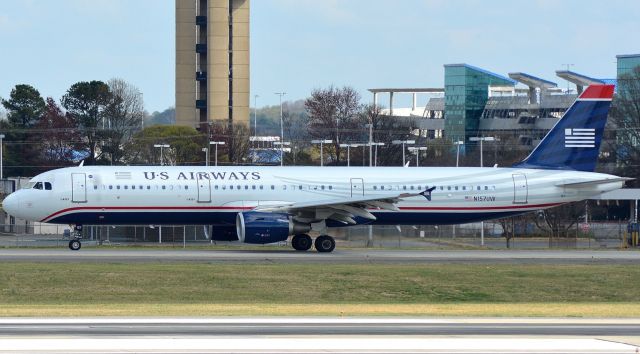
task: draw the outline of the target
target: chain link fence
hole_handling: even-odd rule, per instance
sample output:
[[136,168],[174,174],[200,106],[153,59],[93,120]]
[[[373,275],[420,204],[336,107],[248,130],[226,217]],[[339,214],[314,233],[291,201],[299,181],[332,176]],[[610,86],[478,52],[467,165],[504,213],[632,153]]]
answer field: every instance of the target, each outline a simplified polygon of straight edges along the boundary
[[[626,221],[577,224],[566,237],[551,238],[531,224],[521,224],[516,228],[514,237],[508,239],[500,223],[494,222],[484,222],[484,236],[481,223],[439,226],[369,226],[365,225],[330,229],[330,233],[341,247],[370,248],[427,248],[436,249],[443,248],[464,249],[468,248],[515,249],[573,248],[584,249],[626,247],[628,237]],[[237,242],[218,242],[209,240],[203,226],[185,225],[163,226],[99,226],[85,225],[83,231],[83,245],[161,245],[175,247],[218,244],[231,245],[242,245]],[[64,246],[70,238],[71,232],[68,226],[39,223],[25,224],[0,224],[0,247],[53,247]],[[283,246],[288,244],[282,241]]]

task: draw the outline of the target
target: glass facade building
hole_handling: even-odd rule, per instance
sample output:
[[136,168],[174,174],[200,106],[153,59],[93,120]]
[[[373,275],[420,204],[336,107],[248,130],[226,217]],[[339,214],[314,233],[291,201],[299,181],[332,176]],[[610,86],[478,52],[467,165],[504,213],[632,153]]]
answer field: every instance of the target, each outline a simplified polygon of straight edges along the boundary
[[466,64],[449,64],[444,66],[445,70],[445,137],[452,141],[466,141],[468,137],[477,135],[479,125],[479,121],[488,99],[489,86],[515,86],[516,82],[512,79]]
[[626,88],[626,83],[628,79],[623,76],[631,74],[634,69],[640,66],[640,54],[634,54],[632,55],[617,55],[617,90],[619,94],[625,92]]

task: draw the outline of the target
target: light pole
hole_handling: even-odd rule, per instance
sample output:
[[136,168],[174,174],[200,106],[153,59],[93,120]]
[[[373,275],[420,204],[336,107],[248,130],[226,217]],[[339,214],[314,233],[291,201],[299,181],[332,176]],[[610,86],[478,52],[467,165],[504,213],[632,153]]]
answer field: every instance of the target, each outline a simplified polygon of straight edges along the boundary
[[0,134],[0,180],[3,179],[3,140],[5,137],[5,135],[4,134]]
[[[284,142],[283,123],[283,116],[282,101],[282,97],[287,94],[285,93],[287,92],[277,92],[274,94],[279,95],[280,103],[280,122],[281,130],[280,141]],[[283,166],[283,151],[281,148],[280,155],[280,165]]]
[[[279,146],[279,148],[281,152],[281,159],[283,155],[282,152],[286,150],[292,150],[289,148],[285,148],[285,146],[289,146],[292,144],[289,142],[279,142],[277,141],[273,143],[274,145]],[[281,162],[281,166],[283,165]],[[282,160],[281,161],[282,163]]]
[[369,123],[370,124],[365,124],[365,128],[369,128],[369,140],[368,144],[369,148],[369,165],[370,167],[373,166],[373,160],[372,162],[373,155],[372,157],[373,141],[373,134],[372,136],[373,130],[373,124]]
[[483,167],[483,141],[495,141],[495,138],[493,137],[472,137],[468,140],[473,141],[479,141],[480,143],[480,167]]
[[348,167],[350,167],[350,148],[352,147],[356,148],[360,146],[359,144],[339,144],[339,146],[343,148],[346,147],[347,149],[347,157]]
[[384,146],[385,144],[386,143],[376,142],[372,142],[371,145],[374,146],[375,146],[374,159],[374,166],[378,167],[377,166],[377,158],[378,146]]
[[421,151],[425,151],[429,148],[425,147],[409,147],[408,150],[415,153],[416,155],[416,167],[419,167],[419,155]]
[[397,145],[401,144],[402,146],[402,151],[403,161],[402,166],[404,167],[406,163],[405,160],[405,144],[410,145],[411,145],[415,144],[415,140],[395,140],[391,142],[393,143],[391,144]]
[[[495,141],[495,137],[472,137],[471,136],[470,141],[479,141],[480,143],[480,167],[483,167],[483,141]],[[484,221],[482,221],[481,224],[481,246],[484,246]]]
[[218,164],[218,145],[225,145],[225,142],[223,141],[210,141],[209,144],[211,145],[215,145],[215,166],[219,165]]
[[257,136],[257,98],[260,96],[258,95],[254,95],[254,136]]
[[164,148],[168,148],[171,146],[168,144],[154,144],[155,149],[156,148],[160,148],[160,154],[161,152],[160,161],[160,165],[163,166],[164,166],[163,157],[163,150]]
[[323,144],[329,144],[333,143],[333,140],[311,140],[312,144],[319,144],[320,146],[320,158],[321,166],[323,166]]
[[209,149],[210,148],[206,147],[201,149],[203,150],[201,151],[205,152],[205,166],[209,166]]
[[464,141],[457,141],[453,143],[457,146],[456,161],[456,167],[459,167],[459,162],[460,146],[464,144]]

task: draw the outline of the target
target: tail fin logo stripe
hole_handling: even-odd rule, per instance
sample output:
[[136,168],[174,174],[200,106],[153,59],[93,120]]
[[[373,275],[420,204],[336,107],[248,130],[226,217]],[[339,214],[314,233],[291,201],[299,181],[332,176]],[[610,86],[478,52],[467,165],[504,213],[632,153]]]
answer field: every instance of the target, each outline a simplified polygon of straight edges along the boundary
[[595,148],[595,128],[565,128],[565,148]]

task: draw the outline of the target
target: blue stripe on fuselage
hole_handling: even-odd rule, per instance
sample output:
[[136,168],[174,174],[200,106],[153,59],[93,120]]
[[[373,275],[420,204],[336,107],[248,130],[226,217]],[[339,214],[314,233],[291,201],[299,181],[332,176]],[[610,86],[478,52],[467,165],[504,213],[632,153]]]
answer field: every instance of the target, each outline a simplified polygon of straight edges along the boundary
[[[115,212],[97,212],[78,211],[56,217],[46,222],[61,224],[112,225],[174,225],[178,224],[195,225],[228,224],[235,225],[237,212]],[[385,225],[438,225],[466,223],[500,218],[522,214],[530,211],[520,211],[496,212],[394,212],[373,213],[378,219],[372,222],[366,219],[360,218],[354,219],[360,224]],[[327,227],[337,227],[350,226],[335,221],[327,220]]]

